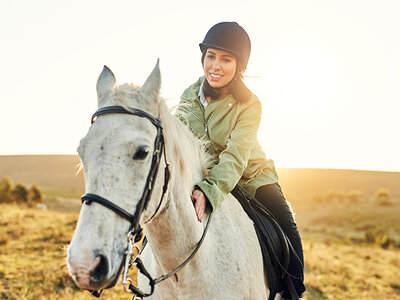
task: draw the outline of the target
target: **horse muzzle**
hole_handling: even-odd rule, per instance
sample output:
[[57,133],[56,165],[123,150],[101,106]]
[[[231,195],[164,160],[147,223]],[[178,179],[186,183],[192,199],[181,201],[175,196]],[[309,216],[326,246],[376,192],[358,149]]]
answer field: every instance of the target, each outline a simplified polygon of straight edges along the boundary
[[116,283],[119,273],[113,274],[112,273],[110,260],[107,255],[103,254],[98,250],[94,250],[91,254],[75,255],[69,251],[67,261],[69,271],[77,285],[82,289],[90,290],[107,288],[112,286]]

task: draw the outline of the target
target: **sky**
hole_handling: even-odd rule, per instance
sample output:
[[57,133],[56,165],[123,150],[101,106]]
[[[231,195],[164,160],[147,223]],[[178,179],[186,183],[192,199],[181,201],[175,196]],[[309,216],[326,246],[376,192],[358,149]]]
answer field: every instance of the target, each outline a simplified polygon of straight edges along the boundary
[[159,57],[163,81],[162,94],[171,106],[176,105],[182,92],[202,75],[199,44],[211,26],[221,21],[237,21],[248,33],[252,42],[252,51],[246,75],[245,82],[262,103],[263,111],[258,137],[267,157],[273,159],[277,167],[300,167],[400,171],[400,1],[337,0],[277,1],[224,1],[130,1],[124,0],[104,1],[82,0],[56,1],[0,0],[0,155],[27,154],[75,154],[79,141],[86,133],[90,125],[90,117],[97,107],[96,82],[104,64],[113,71],[119,83],[131,82],[142,85]]

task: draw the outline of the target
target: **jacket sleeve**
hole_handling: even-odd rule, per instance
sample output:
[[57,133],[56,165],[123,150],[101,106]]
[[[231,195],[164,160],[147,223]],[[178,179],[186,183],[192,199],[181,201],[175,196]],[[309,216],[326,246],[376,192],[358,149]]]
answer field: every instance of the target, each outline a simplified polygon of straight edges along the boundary
[[215,210],[233,189],[242,176],[244,171],[247,166],[251,151],[257,142],[257,133],[261,117],[261,103],[257,100],[250,104],[239,114],[237,122],[228,139],[225,149],[219,155],[219,162],[212,169],[208,176],[201,182],[197,186],[201,189]]

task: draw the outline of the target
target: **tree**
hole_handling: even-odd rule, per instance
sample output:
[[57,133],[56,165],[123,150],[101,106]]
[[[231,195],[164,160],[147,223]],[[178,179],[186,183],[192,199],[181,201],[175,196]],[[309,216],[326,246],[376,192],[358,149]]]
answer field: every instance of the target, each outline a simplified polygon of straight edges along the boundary
[[375,193],[376,199],[379,205],[389,205],[390,203],[390,190],[382,188]]
[[29,191],[28,192],[28,202],[30,206],[34,206],[35,204],[42,203],[43,201],[43,196],[41,191],[36,185],[32,185]]
[[28,201],[28,196],[27,198],[28,192],[28,191],[26,187],[21,183],[18,183],[11,191],[11,195],[12,199],[18,203],[22,203],[26,204]]
[[347,197],[348,198],[350,202],[356,203],[360,201],[362,194],[362,192],[357,190],[352,190],[348,192]]
[[13,185],[9,177],[2,177],[0,180],[0,203],[8,203],[13,201],[12,197],[11,196],[11,190],[13,189]]

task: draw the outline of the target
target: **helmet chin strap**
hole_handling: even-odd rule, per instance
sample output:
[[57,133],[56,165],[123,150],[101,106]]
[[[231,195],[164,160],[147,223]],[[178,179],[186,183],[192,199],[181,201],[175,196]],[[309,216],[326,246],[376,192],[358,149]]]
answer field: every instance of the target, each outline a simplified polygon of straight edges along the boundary
[[206,97],[210,97],[213,99],[217,99],[224,95],[228,95],[231,94],[231,91],[233,87],[234,87],[237,80],[241,80],[237,72],[236,72],[232,80],[222,87],[218,88],[213,88],[205,77],[205,81],[203,84],[203,90],[204,94]]

